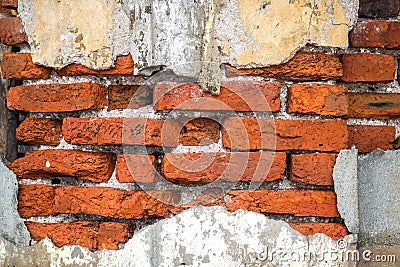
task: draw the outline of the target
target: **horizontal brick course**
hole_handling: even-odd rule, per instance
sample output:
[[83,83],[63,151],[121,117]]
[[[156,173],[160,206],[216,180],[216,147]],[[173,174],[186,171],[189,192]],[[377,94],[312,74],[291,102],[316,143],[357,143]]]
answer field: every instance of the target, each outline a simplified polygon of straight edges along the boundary
[[10,80],[26,80],[45,79],[49,79],[51,72],[51,68],[49,68],[39,65],[33,63],[31,55],[29,54],[7,53],[3,55],[3,59],[1,65],[1,70],[3,79]]
[[368,22],[358,22],[349,35],[350,41],[352,47],[374,48],[400,49],[400,22],[380,21],[370,21]]
[[67,66],[62,69],[55,71],[60,76],[101,76],[124,75],[133,75],[134,69],[134,65],[133,60],[131,54],[124,56],[120,56],[114,61],[115,66],[109,69],[105,70],[97,70],[91,69],[80,64],[72,64]]
[[292,155],[291,160],[290,179],[292,182],[304,185],[331,186],[333,185],[333,176],[332,178],[333,171],[336,161],[337,155],[333,154],[325,154],[308,154]]
[[10,46],[22,44],[26,44],[28,43],[28,39],[23,26],[20,18],[16,17],[7,17],[5,18],[0,18],[0,42],[6,45],[10,45]]
[[357,54],[348,54],[342,55],[343,67],[343,76],[341,77],[342,81],[347,82],[368,82],[375,83],[379,82],[386,83],[394,81],[395,73],[395,64],[393,56],[381,54],[376,54],[361,53]]
[[133,228],[131,225],[111,222],[103,222],[103,223],[87,221],[80,221],[68,223],[39,223],[29,221],[25,223],[33,239],[38,242],[48,236],[54,244],[59,247],[67,245],[76,245],[83,246],[92,251],[105,249],[114,250],[118,250],[118,244],[127,242],[133,234]]
[[295,56],[286,63],[269,67],[249,69],[236,69],[227,65],[227,76],[230,77],[241,75],[260,76],[266,78],[271,78],[306,81],[311,80],[322,80],[337,79],[342,76],[342,65],[337,55],[330,55],[322,53],[298,52]]
[[55,146],[59,145],[60,141],[62,137],[61,127],[62,123],[60,120],[33,118],[28,117],[20,124],[16,130],[16,137],[18,141],[29,144],[36,145],[51,145]]
[[73,84],[57,84],[31,85],[12,87],[7,95],[7,107],[12,110],[17,110],[29,112],[62,112],[77,111],[95,109],[100,109],[106,106],[106,91],[105,87],[91,83],[75,83]]
[[349,130],[349,148],[355,145],[360,153],[364,153],[371,152],[378,148],[384,150],[389,150],[393,149],[393,143],[396,137],[396,130],[394,126],[378,126],[356,125],[348,126]]
[[368,118],[385,119],[396,118],[400,117],[400,94],[394,93],[348,93],[349,105],[349,110],[348,117],[353,118]]
[[16,9],[18,6],[18,0],[0,0],[0,6],[3,7],[11,8]]
[[397,17],[399,14],[400,8],[400,4],[398,0],[360,0],[359,15],[361,17],[376,18]]
[[314,114],[328,116],[341,116],[346,115],[348,111],[347,96],[347,88],[341,86],[337,86],[325,84],[295,84],[289,88],[288,103],[288,113],[310,114]]
[[322,233],[330,237],[335,240],[338,240],[344,238],[347,234],[348,236],[348,232],[345,226],[341,224],[337,223],[288,223],[291,227],[299,232],[304,235],[309,236],[319,233]]
[[318,151],[337,152],[347,147],[348,139],[347,126],[345,121],[337,120],[326,120],[322,121],[312,120],[279,120],[273,121],[265,119],[245,118],[228,118],[224,121],[223,138],[223,143],[224,147],[235,149],[245,150],[249,149],[253,150],[257,149],[296,150],[305,150]]
[[195,84],[184,84],[164,82],[156,84],[154,96],[154,110],[231,110],[244,112],[249,111],[254,111],[265,112],[269,111],[276,112],[280,110],[280,83],[245,81],[235,81],[233,82],[226,82],[221,84],[221,93],[217,96],[213,96],[207,93],[203,93],[199,85]]
[[268,182],[283,179],[286,166],[286,153],[253,152],[249,153],[243,152],[238,152],[234,153],[202,153],[180,154],[171,154],[167,153],[163,159],[162,164],[162,175],[169,181],[180,184],[203,184],[216,181],[245,182]]
[[40,178],[63,177],[74,177],[78,179],[96,182],[107,182],[111,176],[113,172],[115,164],[114,159],[114,155],[109,153],[93,152],[86,152],[74,150],[40,150],[26,153],[25,157],[17,159],[9,166],[19,178],[35,179]]

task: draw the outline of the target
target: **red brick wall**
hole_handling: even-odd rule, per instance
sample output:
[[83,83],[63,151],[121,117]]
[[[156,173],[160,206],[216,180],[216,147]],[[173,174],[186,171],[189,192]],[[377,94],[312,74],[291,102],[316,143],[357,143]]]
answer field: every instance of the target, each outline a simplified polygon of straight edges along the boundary
[[[346,50],[306,47],[286,63],[273,67],[241,70],[225,65],[228,82],[222,83],[220,96],[204,94],[196,83],[158,83],[153,86],[143,85],[144,77],[133,77],[133,63],[131,55],[119,57],[111,70],[95,71],[80,65],[70,65],[58,71],[34,64],[29,53],[10,53],[3,56],[1,70],[3,79],[21,81],[20,85],[10,88],[7,98],[7,108],[20,112],[21,123],[16,133],[19,142],[20,157],[9,166],[18,176],[20,183],[18,210],[35,240],[40,240],[47,236],[57,245],[76,244],[85,246],[92,250],[103,249],[115,249],[131,237],[135,227],[142,225],[148,219],[156,220],[174,215],[193,205],[223,205],[230,211],[245,209],[288,221],[296,229],[304,234],[324,233],[337,240],[347,234],[337,209],[332,174],[338,153],[355,145],[362,154],[378,148],[386,150],[398,147],[395,125],[400,112],[400,88],[396,80],[400,39],[400,22],[392,19],[400,13],[398,1],[364,1],[360,2],[359,21],[349,35],[350,48]],[[28,42],[21,21],[16,17],[0,18],[0,42],[17,47]],[[157,186],[163,179],[182,186],[200,186],[212,182],[215,188],[190,203],[178,206],[181,191],[163,191]],[[223,147],[218,153],[206,152],[171,154],[172,149],[180,145],[200,146],[218,143]],[[67,222],[39,222],[38,217],[58,218],[61,213],[71,219]],[[16,8],[17,1],[0,1],[1,12]],[[231,183],[233,189],[223,196],[218,189],[218,182]],[[135,111],[139,118],[123,118],[123,112],[128,106]],[[148,112],[142,108],[151,104],[156,112],[151,118],[143,118]],[[246,190],[252,180],[263,184],[255,191]],[[168,110],[179,111],[182,117],[168,118]],[[198,111],[205,111],[211,118],[197,118]],[[124,156],[123,146],[133,146],[132,152]],[[137,184],[144,184],[153,190],[149,193]],[[61,77],[70,77],[68,84],[59,82]],[[239,81],[237,76],[246,76]]]

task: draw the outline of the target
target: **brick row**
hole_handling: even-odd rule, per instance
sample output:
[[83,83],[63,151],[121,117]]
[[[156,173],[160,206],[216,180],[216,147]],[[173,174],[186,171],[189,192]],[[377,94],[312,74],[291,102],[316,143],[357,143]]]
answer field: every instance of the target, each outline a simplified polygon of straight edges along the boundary
[[62,136],[62,131],[61,129],[62,123],[60,120],[52,119],[32,118],[28,117],[20,124],[16,130],[16,137],[18,141],[29,144],[36,145],[51,145],[56,146],[60,143]]
[[23,26],[22,23],[21,19],[17,17],[8,17],[4,18],[0,18],[0,42],[6,45],[10,45],[11,46],[15,45],[26,44],[28,43],[28,39]]

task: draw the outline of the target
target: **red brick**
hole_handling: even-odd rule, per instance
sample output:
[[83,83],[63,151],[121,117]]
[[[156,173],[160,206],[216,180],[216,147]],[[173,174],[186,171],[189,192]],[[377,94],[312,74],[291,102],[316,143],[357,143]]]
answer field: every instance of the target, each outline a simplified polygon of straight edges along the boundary
[[15,15],[16,15],[16,10],[11,9],[4,7],[0,7],[0,13],[4,14]]
[[348,117],[353,118],[370,118],[383,119],[398,118],[400,115],[400,94],[390,93],[349,93],[348,97],[349,101],[349,110]]
[[337,155],[333,154],[304,154],[300,155],[291,155],[291,161],[290,180],[296,183],[306,185],[329,186],[333,185],[333,176],[332,178],[333,171],[336,161]]
[[396,17],[399,15],[400,8],[400,4],[398,0],[360,0],[359,15],[361,17],[375,18]]
[[7,53],[3,55],[3,59],[1,65],[1,70],[3,79],[18,80],[23,80],[46,79],[50,79],[51,69],[43,66],[37,65],[33,63],[32,58],[30,54],[25,54]]
[[389,55],[377,54],[360,53],[358,54],[348,54],[342,55],[343,68],[343,72],[342,81],[347,82],[372,82],[370,83],[379,82],[386,83],[394,81],[395,73],[395,66],[394,57]]
[[133,75],[134,69],[134,63],[131,55],[130,55],[117,57],[115,61],[115,66],[109,69],[105,70],[94,70],[84,66],[80,64],[72,64],[67,66],[60,70],[55,70],[59,76],[102,76],[125,75]]
[[320,233],[324,234],[335,240],[338,240],[344,238],[347,234],[348,236],[348,232],[345,226],[341,224],[337,223],[289,223],[291,227],[299,232],[304,235],[309,236],[319,233]]
[[152,104],[152,92],[151,88],[143,85],[142,86],[136,85],[113,85],[109,87],[108,101],[109,100],[108,110],[123,109],[129,108],[136,109],[148,105]]
[[156,168],[157,162],[155,156],[151,155],[140,155],[126,154],[118,156],[117,160],[116,169],[116,176],[117,180],[121,183],[131,183],[135,182],[144,183],[153,183],[157,181],[156,176]]
[[223,127],[223,143],[224,147],[243,150],[251,149],[252,150],[260,149],[285,150],[308,150],[315,151],[338,152],[342,149],[347,148],[348,139],[347,126],[345,121],[339,120],[326,120],[322,121],[310,120],[280,120],[274,121],[266,119],[246,118],[239,118],[234,117],[225,119]]
[[58,120],[49,119],[31,118],[28,117],[22,122],[16,130],[16,138],[21,142],[34,145],[51,145],[58,146],[62,137],[61,128],[62,123]]
[[127,219],[169,218],[169,213],[173,208],[167,203],[174,203],[179,202],[179,196],[177,193],[168,191],[150,191],[146,192],[142,191],[127,191],[103,187],[90,187],[68,186],[56,187],[40,185],[20,185],[20,192],[18,202],[20,216],[24,218],[35,216],[41,216],[63,214],[87,214],[103,216],[112,218]]
[[55,192],[55,187],[48,186],[44,185],[19,185],[18,198],[18,211],[20,216],[24,218],[53,215],[55,214],[54,206]]
[[115,166],[113,154],[94,152],[87,152],[72,150],[40,150],[26,153],[25,157],[17,159],[9,166],[19,178],[37,179],[38,178],[65,177],[74,177],[78,179],[91,181],[94,182],[107,182],[111,176]]
[[379,148],[383,150],[389,150],[393,149],[393,143],[396,137],[396,130],[394,126],[377,126],[355,125],[351,125],[353,126],[348,126],[349,130],[349,148],[355,145],[360,153],[364,153],[371,152],[376,149]]
[[349,37],[350,41],[352,47],[374,48],[400,49],[400,22],[380,21],[371,21],[369,22],[358,22],[351,32]]
[[203,92],[198,84],[183,84],[166,82],[156,84],[154,96],[154,110],[160,110],[230,110],[246,112],[247,111],[256,111],[265,112],[269,111],[276,112],[280,110],[280,83],[248,81],[236,81],[222,83],[220,95],[214,96]]
[[3,7],[11,8],[16,9],[18,6],[18,0],[0,0],[0,6]]
[[289,88],[288,109],[288,113],[310,114],[314,114],[326,116],[341,116],[346,115],[348,111],[347,96],[347,89],[346,87],[323,84],[295,84]]
[[342,65],[338,56],[321,53],[302,52],[298,52],[293,58],[286,63],[270,67],[247,69],[237,69],[227,66],[227,76],[230,77],[240,75],[260,76],[266,78],[273,78],[289,80],[300,80],[304,81],[311,80],[322,80],[337,79],[342,76]]
[[0,18],[0,42],[7,45],[14,46],[12,45],[26,44],[28,43],[28,39],[23,26],[20,18],[16,17],[7,17],[3,18]]
[[106,106],[106,91],[105,87],[96,84],[88,83],[77,83],[73,84],[58,84],[32,85],[12,87],[7,95],[7,107],[12,110],[18,110],[28,112],[62,112],[77,111],[95,109],[100,109]]
[[104,249],[118,250],[118,244],[122,242],[127,242],[132,235],[132,227],[127,224],[108,222],[103,223],[86,221],[80,221],[68,223],[39,223],[29,221],[25,223],[32,237],[35,241],[39,241],[48,236],[54,244],[59,247],[67,245],[76,245],[83,246],[92,251]]
[[286,153],[254,152],[249,153],[243,152],[235,152],[233,153],[202,153],[180,154],[171,154],[167,153],[163,159],[162,164],[162,174],[167,180],[176,183],[187,184],[196,183],[201,184],[210,183],[215,181],[246,182],[254,181],[258,182],[262,181],[267,182],[283,179],[286,165]]
[[179,134],[183,126],[177,121],[170,121],[165,123],[161,120],[155,120],[140,118],[66,118],[63,122],[63,136],[68,143],[80,145],[94,145],[98,146],[117,145],[123,145],[121,144],[132,145],[161,146],[167,146],[174,147],[179,145]]
[[235,211],[239,209],[243,209],[259,213],[276,214],[285,214],[297,216],[337,217],[341,217],[340,216],[336,207],[336,194],[332,191],[310,190],[294,189],[289,190],[281,190],[283,191],[269,190],[249,191],[239,190],[230,191],[225,198],[228,211]]
[[197,118],[192,120],[185,124],[184,128],[182,129],[181,134],[180,143],[185,146],[190,146],[209,145],[213,143],[218,143],[220,138],[220,126],[218,122],[208,118]]

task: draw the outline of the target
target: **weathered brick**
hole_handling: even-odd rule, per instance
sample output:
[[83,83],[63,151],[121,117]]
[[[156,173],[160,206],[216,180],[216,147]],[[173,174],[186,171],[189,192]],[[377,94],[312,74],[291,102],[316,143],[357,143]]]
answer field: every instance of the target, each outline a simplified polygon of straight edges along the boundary
[[347,96],[347,89],[346,87],[323,84],[295,84],[289,88],[288,105],[288,113],[311,114],[315,114],[327,116],[341,116],[346,115],[348,111]]
[[269,111],[276,112],[280,110],[280,83],[249,81],[236,81],[232,82],[226,82],[221,84],[221,91],[219,96],[213,96],[203,92],[198,84],[183,84],[166,82],[156,84],[154,96],[154,110],[161,110],[230,110],[246,112],[247,111],[256,111],[265,112]]
[[29,221],[25,223],[32,237],[35,241],[39,241],[48,236],[54,244],[59,247],[67,245],[76,245],[83,246],[92,251],[104,249],[118,250],[118,244],[122,242],[127,242],[132,235],[133,228],[131,225],[111,222],[105,222],[103,223],[87,221],[80,221],[68,223],[41,223]]
[[396,118],[400,116],[400,94],[392,93],[348,93],[349,105],[349,110],[348,117],[353,118],[374,118],[381,119]]
[[260,76],[266,78],[273,78],[291,80],[300,80],[304,81],[311,80],[322,80],[337,79],[342,76],[342,65],[338,56],[321,53],[302,52],[298,52],[293,58],[286,63],[270,67],[247,69],[237,69],[227,66],[227,76],[230,77],[240,75]]
[[286,153],[254,152],[249,153],[243,152],[236,152],[234,153],[202,153],[180,154],[171,154],[167,153],[163,159],[162,164],[162,173],[165,178],[173,183],[190,184],[194,183],[203,184],[219,181],[242,182],[261,181],[268,182],[283,179],[286,166]]
[[0,42],[4,44],[12,46],[15,45],[24,44],[28,43],[28,39],[23,26],[20,18],[16,17],[7,17],[3,18],[0,18]]
[[378,126],[356,125],[352,125],[348,126],[349,130],[349,148],[351,148],[354,144],[360,153],[364,153],[371,152],[376,149],[379,148],[383,150],[389,150],[393,149],[393,143],[396,137],[396,130],[394,126]]
[[7,107],[11,110],[17,110],[29,112],[64,112],[97,109],[102,108],[106,106],[106,91],[105,87],[96,84],[88,83],[75,83],[73,84],[57,84],[31,85],[12,87],[7,95]]
[[127,154],[118,156],[116,166],[116,176],[117,180],[121,183],[131,183],[135,182],[144,183],[153,183],[157,181],[156,176],[156,168],[157,162],[155,156],[151,155],[142,155]]
[[143,85],[142,86],[136,85],[114,85],[110,86],[109,85],[108,101],[109,99],[108,110],[123,109],[129,108],[136,109],[148,105],[152,104],[152,92],[151,88]]
[[0,13],[4,14],[15,15],[13,16],[17,15],[16,10],[5,7],[0,7]]
[[115,166],[114,155],[109,153],[91,152],[87,152],[72,150],[40,150],[26,153],[25,157],[17,159],[9,166],[19,178],[26,178],[30,179],[58,177],[74,177],[78,179],[91,181],[94,182],[107,182],[111,176]]
[[332,178],[333,171],[336,161],[337,155],[331,154],[303,154],[299,155],[292,155],[291,159],[290,180],[296,183],[306,185],[330,186],[333,185],[333,176]]
[[400,4],[398,0],[360,0],[359,15],[361,17],[375,18],[396,17],[399,15],[400,8]]
[[400,49],[400,22],[378,21],[370,21],[368,22],[358,22],[351,32],[349,36],[350,42],[352,47],[374,48]]
[[187,122],[181,132],[180,143],[185,146],[209,145],[213,143],[218,143],[220,136],[220,126],[218,122],[208,118],[198,118]]
[[235,211],[239,209],[243,209],[259,213],[284,214],[299,216],[335,217],[341,217],[336,207],[336,194],[332,191],[312,190],[292,189],[279,191],[273,190],[264,190],[254,191],[234,190],[229,192],[225,198],[226,200],[226,206],[229,211]]
[[133,75],[134,69],[134,63],[131,55],[130,54],[126,56],[120,56],[114,61],[115,66],[109,69],[105,70],[97,70],[91,69],[80,64],[72,64],[67,66],[62,69],[56,71],[59,76],[99,76],[128,75]]
[[338,240],[344,238],[347,234],[348,236],[348,232],[345,226],[341,224],[337,223],[288,223],[291,227],[299,232],[304,235],[309,236],[319,233],[322,233],[330,237],[335,240]]
[[343,76],[341,77],[342,81],[347,82],[372,82],[370,83],[379,82],[386,83],[394,81],[395,73],[395,66],[394,57],[389,55],[377,54],[360,53],[358,54],[348,54],[342,55],[343,69]]
[[87,214],[103,216],[112,218],[127,219],[165,218],[169,216],[170,209],[174,209],[167,203],[174,203],[179,202],[179,196],[176,192],[166,191],[127,191],[103,187],[92,187],[66,186],[58,187],[39,185],[20,185],[18,203],[20,216],[24,218],[36,216],[41,216],[63,214]]
[[61,128],[62,122],[59,120],[48,119],[32,118],[28,117],[20,124],[16,130],[16,138],[21,142],[34,145],[59,145],[60,141],[62,137]]
[[284,150],[307,150],[318,151],[337,152],[347,147],[348,139],[347,126],[345,121],[339,120],[326,120],[322,121],[312,120],[280,120],[274,121],[266,119],[246,118],[238,118],[232,117],[225,120],[223,126],[223,143],[224,147],[243,150],[269,149]]
[[16,9],[18,6],[18,0],[0,0],[0,6],[3,7],[11,8]]
[[3,79],[18,80],[48,79],[50,79],[51,69],[43,66],[37,65],[33,63],[32,58],[30,54],[25,54],[7,53],[3,55],[3,59],[1,65],[1,70]]
[[179,134],[183,126],[179,121],[172,120],[165,122],[161,120],[155,120],[140,118],[66,118],[63,122],[63,134],[64,138],[68,143],[80,145],[95,145],[99,146],[116,145],[130,145],[163,146],[174,147],[179,145]]

